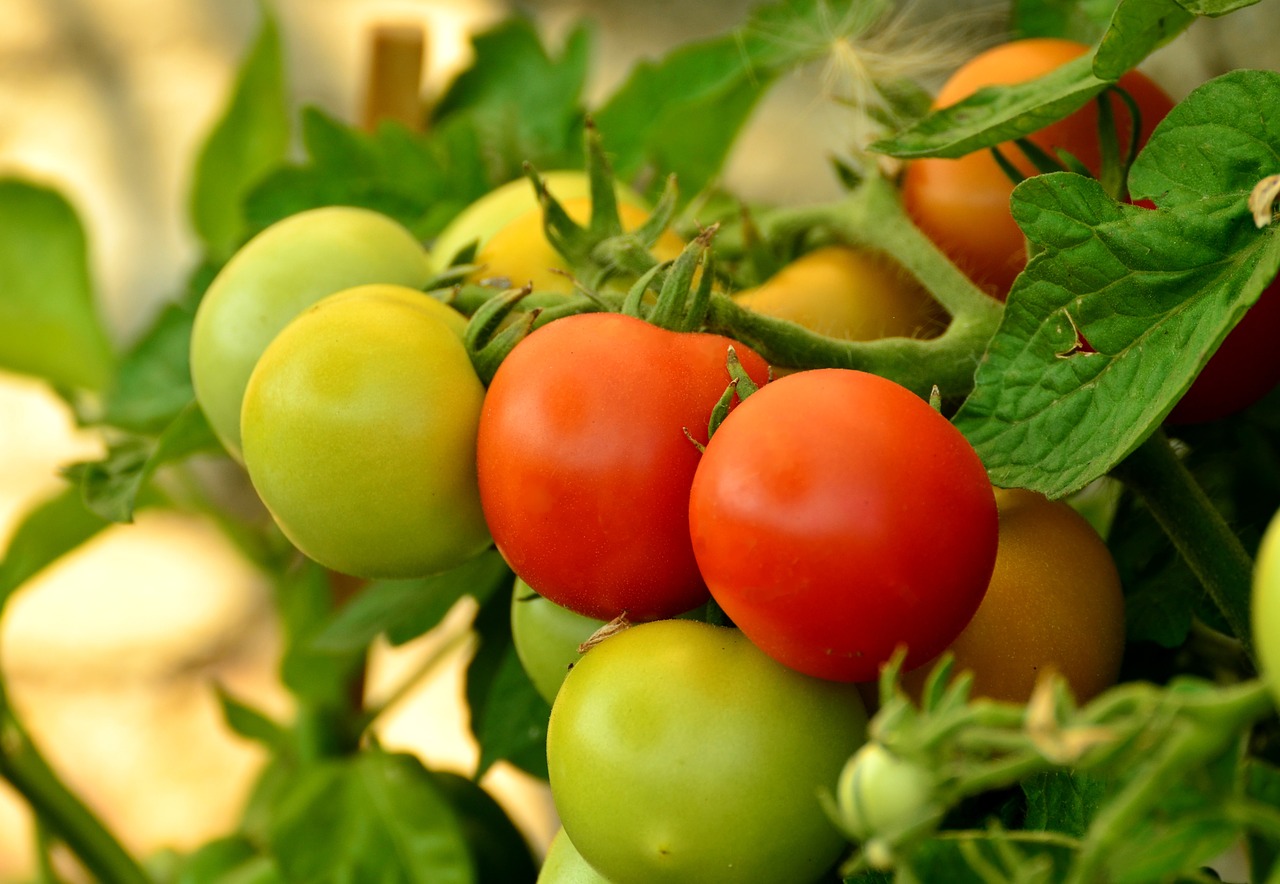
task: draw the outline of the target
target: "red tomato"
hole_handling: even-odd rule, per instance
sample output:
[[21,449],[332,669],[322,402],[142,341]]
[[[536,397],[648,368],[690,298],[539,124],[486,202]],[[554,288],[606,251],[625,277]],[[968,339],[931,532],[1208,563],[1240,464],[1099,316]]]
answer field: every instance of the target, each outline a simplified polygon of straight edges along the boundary
[[495,542],[515,572],[542,596],[583,615],[608,620],[624,612],[634,621],[676,616],[706,601],[707,592],[694,559],[688,531],[688,493],[700,454],[686,433],[705,443],[709,416],[730,381],[725,359],[731,343],[751,376],[760,384],[767,380],[767,366],[755,351],[717,335],[670,332],[635,318],[616,314],[586,314],[562,318],[532,333],[512,350],[499,368],[486,395],[479,428],[477,457],[481,502]]
[[841,368],[804,371],[778,379],[746,399],[720,426],[706,450],[690,491],[690,528],[697,561],[713,597],[749,638],[777,661],[810,675],[841,681],[870,681],[902,642],[908,646],[907,667],[923,663],[942,651],[963,629],[979,606],[994,567],[998,528],[994,494],[983,465],[965,438],[929,404],[898,384],[871,374]]
[[[957,159],[929,158],[912,161],[906,167],[902,181],[904,205],[916,224],[977,283],[1002,300],[1026,262],[1025,239],[1011,216],[1009,203],[1013,184],[985,148]],[[956,103],[984,87],[1025,82],[1055,69],[1089,50],[1084,44],[1053,38],[1032,38],[1001,44],[975,57],[953,74],[935,99],[935,107],[942,108]],[[1096,104],[1092,102],[1070,116],[1029,136],[1029,140],[1053,155],[1059,149],[1067,151],[1097,175],[1101,165]],[[1139,144],[1145,143],[1155,126],[1173,106],[1173,100],[1143,74],[1133,70],[1120,78],[1117,85],[1131,95],[1141,111]],[[1131,119],[1124,101],[1114,95],[1110,100],[1124,151]],[[1014,144],[1000,145],[1000,150],[1027,175],[1035,172]]]

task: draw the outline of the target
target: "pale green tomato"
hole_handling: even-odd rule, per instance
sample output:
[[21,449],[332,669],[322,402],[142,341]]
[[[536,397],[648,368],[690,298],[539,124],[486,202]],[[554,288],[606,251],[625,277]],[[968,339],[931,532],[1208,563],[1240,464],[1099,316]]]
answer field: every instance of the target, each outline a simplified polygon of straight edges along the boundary
[[511,605],[511,626],[514,647],[523,668],[540,695],[552,703],[567,673],[580,657],[579,646],[605,625],[605,621],[584,616],[554,603],[535,592],[523,580],[516,578]]
[[447,570],[478,554],[491,543],[479,502],[475,460],[476,433],[484,391],[461,341],[462,317],[432,297],[402,286],[371,285],[354,288],[321,300],[289,323],[264,351],[246,389],[242,419],[245,465],[256,490],[287,537],[306,555],[336,571],[361,577],[408,578]]
[[892,836],[924,820],[937,811],[934,801],[935,784],[929,773],[913,763],[900,758],[878,743],[871,742],[861,747],[846,764],[840,776],[836,797],[842,823],[852,838],[862,841],[878,836]]
[[378,282],[421,288],[430,276],[425,249],[408,230],[386,216],[361,208],[334,206],[297,213],[271,226],[244,245],[222,269],[207,290],[196,313],[190,347],[190,366],[196,398],[222,444],[234,458],[241,461],[240,407],[249,377],[265,347],[290,320],[325,296],[358,285]]
[[560,828],[553,838],[537,879],[537,884],[611,884],[608,880],[595,871],[581,856],[564,831]]
[[1252,595],[1252,630],[1261,672],[1268,682],[1279,706],[1280,704],[1280,512],[1270,522],[1262,539],[1255,562]]
[[[539,208],[534,186],[527,178],[521,178],[503,184],[474,202],[455,217],[433,242],[430,252],[431,271],[438,273],[448,268],[455,257],[467,246],[474,244],[478,251],[493,235],[516,219]],[[589,178],[584,170],[558,170],[541,174],[549,192],[559,201],[587,198],[590,192]],[[619,202],[645,208],[645,200],[632,189],[620,183],[614,186]]]
[[548,767],[553,798],[564,829],[588,863],[615,884],[662,884],[666,882],[748,882],[752,884],[802,884],[816,880],[838,860],[848,842],[827,816],[820,795],[834,793],[842,766],[865,738],[866,713],[854,685],[807,677],[766,657],[739,630],[688,620],[642,622],[610,637],[588,651],[566,677],[553,706],[547,734]]

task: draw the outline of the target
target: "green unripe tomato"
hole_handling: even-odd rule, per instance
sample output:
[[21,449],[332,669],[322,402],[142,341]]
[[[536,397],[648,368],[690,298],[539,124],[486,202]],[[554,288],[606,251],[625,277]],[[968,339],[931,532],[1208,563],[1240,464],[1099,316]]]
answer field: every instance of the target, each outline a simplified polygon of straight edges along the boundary
[[890,836],[921,821],[935,810],[933,803],[934,783],[929,773],[913,763],[893,754],[881,744],[872,742],[861,747],[849,760],[841,773],[836,795],[841,820],[850,836],[861,842],[877,836]]
[[755,884],[803,884],[817,879],[836,862],[848,843],[824,811],[820,794],[834,792],[842,766],[865,737],[866,715],[855,686],[805,676],[769,659],[738,630],[689,620],[662,620],[638,624],[608,638],[587,652],[565,678],[552,709],[547,738],[548,768],[554,801],[565,831],[588,863],[615,884],[661,884],[665,882],[751,882]]
[[476,433],[484,391],[460,338],[466,321],[449,307],[421,292],[399,286],[369,285],[337,293],[311,306],[286,326],[265,350],[246,388],[242,419],[245,464],[254,486],[286,536],[305,554],[333,570],[361,577],[405,578],[448,570],[481,552],[490,542],[479,501],[475,462]]
[[513,644],[522,666],[540,695],[551,704],[570,669],[580,659],[579,646],[605,625],[605,621],[584,616],[540,596],[522,580],[517,578],[514,585],[511,607],[511,621]]
[[547,854],[538,876],[536,884],[611,884],[608,880],[595,871],[582,857],[564,831],[560,829],[556,833],[549,846]]
[[270,226],[244,245],[220,271],[204,295],[195,317],[190,346],[190,366],[196,398],[222,444],[233,457],[242,461],[240,419],[244,391],[253,368],[267,345],[290,320],[325,296],[359,285],[379,282],[421,288],[430,276],[426,249],[402,225],[379,213],[354,207],[334,206],[299,213]]
[[1252,629],[1261,673],[1267,680],[1278,705],[1280,705],[1280,512],[1278,512],[1263,535],[1255,562],[1252,593]]

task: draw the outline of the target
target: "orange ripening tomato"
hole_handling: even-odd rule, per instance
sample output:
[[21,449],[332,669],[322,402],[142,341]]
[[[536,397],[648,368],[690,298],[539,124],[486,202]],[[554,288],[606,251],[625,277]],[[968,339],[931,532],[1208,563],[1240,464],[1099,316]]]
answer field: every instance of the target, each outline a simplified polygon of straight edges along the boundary
[[[1026,262],[1025,240],[1009,209],[1013,184],[987,149],[954,159],[928,158],[908,162],[901,184],[905,208],[916,223],[972,280],[1002,300]],[[1088,51],[1088,46],[1056,38],[1031,38],[1002,44],[978,55],[951,75],[934,102],[936,109],[951,106],[987,86],[1018,84],[1044,75]],[[1092,102],[1066,118],[1029,135],[1028,139],[1053,157],[1062,149],[1080,161],[1096,176],[1101,165],[1096,102]],[[1141,72],[1129,71],[1116,84],[1132,97],[1140,111],[1139,144],[1145,143],[1157,123],[1170,111],[1175,102],[1157,85]],[[1127,106],[1119,96],[1109,97],[1122,151],[1127,150],[1130,116]],[[1006,142],[998,147],[1027,176],[1036,172],[1014,144]]]
[[[1085,702],[1117,681],[1125,643],[1124,601],[1120,579],[1108,548],[1091,524],[1068,504],[1026,489],[995,489],[999,520],[998,548],[993,576],[982,602],[969,624],[949,648],[955,659],[954,674],[967,670],[973,674],[973,695],[1025,704],[1042,672],[1056,671],[1066,679],[1077,702]],[[904,686],[917,695],[933,665],[928,664],[903,676]]]
[[[568,264],[547,239],[543,225],[543,210],[539,206],[517,218],[495,233],[480,249],[474,260],[480,267],[472,277],[477,280],[501,278],[508,280],[513,287],[531,284],[535,291],[572,293],[574,289]],[[668,229],[651,250],[659,261],[674,260],[685,246],[680,237]],[[624,230],[630,231],[640,226],[648,217],[649,212],[633,204],[618,202],[618,211]],[[586,224],[590,216],[591,202],[588,197],[561,200],[564,210],[575,222]]]

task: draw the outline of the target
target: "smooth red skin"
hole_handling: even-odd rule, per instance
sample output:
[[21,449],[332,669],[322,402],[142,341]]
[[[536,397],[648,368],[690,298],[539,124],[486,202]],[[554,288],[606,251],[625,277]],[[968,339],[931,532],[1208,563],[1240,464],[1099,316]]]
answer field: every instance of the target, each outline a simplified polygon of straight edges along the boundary
[[[1027,261],[1025,238],[1011,215],[1010,199],[1014,185],[985,148],[957,159],[929,158],[908,162],[902,180],[903,205],[916,224],[966,273],[993,296],[1003,300]],[[1011,41],[981,53],[956,71],[940,91],[933,105],[939,109],[956,103],[984,87],[1024,82],[1047,73],[1087,51],[1085,45],[1052,37]],[[1053,156],[1058,148],[1068,151],[1097,176],[1101,166],[1096,102],[1091,102],[1073,114],[1027,137]],[[1161,88],[1139,71],[1129,71],[1117,83],[1132,95],[1141,112],[1139,144],[1144,144],[1159,121],[1170,111],[1175,103]],[[1130,125],[1127,107],[1119,97],[1110,98],[1124,150]],[[1028,176],[1036,172],[1014,144],[1002,144],[999,150]]]
[[677,616],[707,601],[707,591],[694,559],[688,528],[688,492],[701,454],[685,432],[705,444],[711,411],[728,386],[727,353],[731,344],[752,378],[763,385],[769,373],[765,361],[750,348],[716,335],[671,332],[626,315],[581,314],[554,321],[527,336],[503,361],[487,392],[479,427],[477,457],[481,503],[495,543],[514,571],[543,597],[586,616],[609,621],[624,611],[633,622]]
[[1276,342],[1280,326],[1280,278],[1276,278],[1263,292],[1219,346],[1190,387],[1167,417],[1166,422],[1172,425],[1196,424],[1217,420],[1239,412],[1258,401],[1280,383],[1280,349]]
[[773,659],[809,675],[840,681],[874,680],[899,643],[908,644],[907,669],[931,659],[959,635],[980,604],[994,567],[998,529],[994,494],[983,465],[965,438],[929,404],[899,385],[874,375],[844,369],[821,369],[782,377],[743,401],[718,429],[700,463],[690,495],[690,526],[695,554],[713,597],[741,630]]

